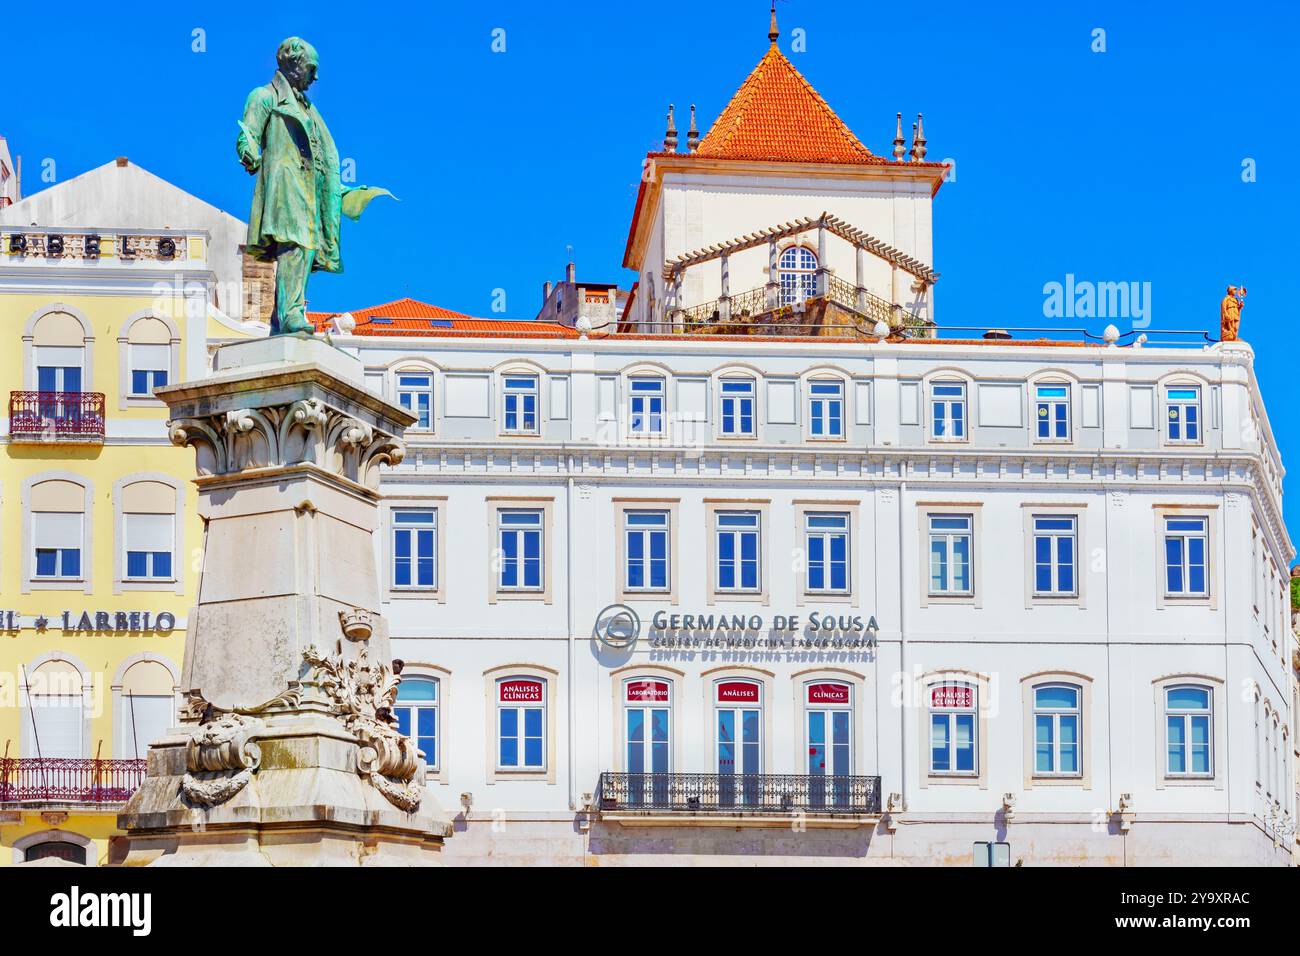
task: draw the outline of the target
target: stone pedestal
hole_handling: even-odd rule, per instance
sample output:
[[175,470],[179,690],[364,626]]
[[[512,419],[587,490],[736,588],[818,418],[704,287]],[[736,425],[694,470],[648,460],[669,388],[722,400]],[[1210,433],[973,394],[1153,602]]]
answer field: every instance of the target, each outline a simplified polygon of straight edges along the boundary
[[424,762],[413,742],[397,732],[391,712],[400,678],[392,670],[386,622],[382,619],[372,537],[378,522],[378,468],[403,458],[402,432],[413,416],[365,389],[360,362],[316,338],[281,336],[219,348],[213,377],[157,390],[171,410],[170,440],[197,448],[199,506],[206,525],[198,605],[192,612],[182,680],[186,700],[181,726],[149,748],[147,779],[118,816],[128,840],[127,865],[436,865],[450,824],[424,788]]

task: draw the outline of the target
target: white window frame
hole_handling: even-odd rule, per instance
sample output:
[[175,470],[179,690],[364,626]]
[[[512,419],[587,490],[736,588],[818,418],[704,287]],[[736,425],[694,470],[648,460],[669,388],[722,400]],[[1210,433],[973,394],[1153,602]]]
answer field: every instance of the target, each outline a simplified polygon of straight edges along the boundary
[[[931,441],[939,442],[965,442],[969,440],[970,420],[968,399],[969,393],[968,383],[960,379],[935,379],[930,382],[930,396],[928,430]],[[943,421],[947,427],[956,419],[952,413],[954,408],[960,408],[961,434],[939,434],[936,425],[941,407],[943,411]],[[938,394],[940,388],[949,389],[955,388],[961,390],[955,394]]]
[[[847,434],[847,390],[844,380],[839,377],[810,377],[806,382],[807,439],[811,441],[845,441]],[[834,393],[817,394],[816,388],[830,386],[836,389]],[[838,417],[830,415],[831,403],[838,403],[839,409]],[[837,432],[831,432],[827,430],[836,417],[839,423]],[[822,429],[821,433],[817,433],[814,428],[815,423],[821,424]],[[821,406],[820,414],[816,408],[820,402]]]
[[411,673],[403,675],[403,682],[432,684],[434,688],[434,701],[415,700],[405,701],[400,700],[400,685],[399,697],[394,703],[394,719],[397,719],[396,711],[405,708],[411,710],[410,733],[405,736],[418,746],[418,737],[423,736],[418,733],[418,711],[432,711],[434,715],[434,731],[433,735],[435,750],[433,761],[429,761],[426,753],[425,762],[428,774],[437,774],[441,770],[444,747],[442,722],[443,698],[443,682],[439,677],[421,673]]
[[[1203,392],[1200,384],[1178,383],[1169,383],[1162,386],[1162,405],[1164,412],[1164,420],[1161,432],[1164,444],[1171,445],[1196,446],[1204,444],[1205,427],[1202,398]],[[1186,438],[1187,413],[1188,408],[1194,408],[1196,413],[1196,438]],[[1176,391],[1193,391],[1195,395],[1194,399],[1175,399],[1171,393]],[[1183,437],[1175,438],[1170,434],[1176,415]]]
[[[389,561],[390,589],[396,592],[417,592],[426,591],[435,592],[440,589],[441,563],[441,546],[440,509],[436,507],[423,507],[412,505],[399,505],[389,509]],[[418,581],[418,567],[423,558],[418,552],[418,531],[432,531],[432,584],[423,584]],[[411,546],[407,560],[410,564],[411,582],[403,585],[398,580],[398,535],[403,532],[407,533]],[[430,522],[401,522],[400,515],[419,514],[431,516]]]
[[[667,594],[673,590],[672,513],[668,508],[643,507],[625,507],[622,512],[623,559],[621,565],[623,592],[627,594]],[[652,539],[655,534],[663,534],[665,556],[664,565],[664,585],[653,586],[651,571],[653,562],[650,549]],[[635,586],[630,581],[633,561],[631,543],[634,534],[641,537],[641,565],[643,585]],[[662,524],[637,523],[633,518],[662,518]]]
[[[494,765],[496,772],[508,774],[515,773],[538,774],[546,773],[549,765],[548,738],[549,680],[530,674],[512,674],[494,678],[494,696],[495,706],[493,710],[494,728],[493,738],[495,753]],[[500,701],[500,687],[504,682],[525,681],[541,686],[541,704]],[[516,742],[518,763],[513,765],[503,763],[501,759],[501,745],[503,738],[501,731],[501,714],[508,710],[516,711]],[[524,712],[529,710],[540,710],[541,733],[540,737],[541,763],[536,765],[526,763],[526,742],[530,738],[526,731],[526,717]]]
[[[926,591],[930,598],[957,597],[972,597],[975,591],[975,514],[941,513],[926,513],[927,544],[925,565],[927,570],[926,577]],[[956,587],[953,558],[955,541],[964,536],[968,542],[967,569],[968,587],[964,589]],[[944,542],[945,556],[945,587],[938,590],[934,588],[932,568],[933,545],[937,539]],[[967,529],[948,528],[934,528],[935,520],[965,520]]]
[[[855,727],[856,699],[854,682],[841,677],[819,677],[804,679],[799,686],[803,704],[804,773],[813,776],[808,761],[812,754],[811,714],[820,713],[825,715],[825,729],[826,739],[824,743],[828,765],[826,776],[853,776],[856,763],[856,752],[857,744]],[[848,767],[843,769],[834,766],[833,747],[833,719],[830,715],[837,712],[848,712]],[[822,684],[832,684],[846,688],[848,693],[848,703],[809,702],[808,697],[810,687]]]
[[[759,595],[764,591],[763,516],[759,509],[738,507],[733,509],[719,509],[714,512],[711,531],[714,548],[714,589],[717,594],[724,595],[736,594],[743,595]],[[741,547],[744,535],[752,532],[756,538],[755,555],[755,586],[746,588],[743,584],[743,561]],[[725,588],[722,583],[723,558],[721,540],[725,533],[733,538],[733,554],[732,561],[735,586]],[[742,516],[753,516],[753,525],[730,525],[725,530],[722,521],[723,516],[730,518]]]
[[[933,778],[979,779],[982,773],[981,764],[981,689],[977,681],[963,679],[945,679],[928,681],[925,686],[926,702],[926,734],[927,774]],[[972,736],[970,745],[973,767],[969,770],[956,769],[957,743],[957,719],[960,715],[971,717]],[[954,686],[969,689],[972,693],[972,705],[968,707],[933,705],[933,692],[943,686]],[[946,733],[948,769],[935,769],[933,756],[934,746],[933,729],[936,716],[946,718]]]
[[[124,512],[122,516],[121,539],[122,582],[135,584],[150,583],[175,583],[178,573],[177,562],[177,516],[175,512],[168,514],[154,513]],[[132,518],[151,517],[166,518],[170,520],[169,549],[171,570],[168,575],[149,574],[142,576],[131,576],[129,572],[131,547],[131,530]],[[148,551],[146,561],[152,571],[153,556],[158,552]]]
[[[1215,727],[1215,688],[1208,684],[1188,680],[1169,683],[1160,688],[1162,705],[1161,738],[1163,742],[1162,757],[1163,776],[1167,780],[1189,780],[1206,781],[1215,779],[1216,764]],[[1205,717],[1207,726],[1207,755],[1208,771],[1197,772],[1192,770],[1174,771],[1170,770],[1170,741],[1168,731],[1170,718],[1181,718],[1183,726],[1183,738],[1184,766],[1191,766],[1192,749],[1190,732],[1193,717]],[[1209,704],[1204,708],[1170,710],[1168,699],[1170,692],[1182,689],[1194,689],[1206,695]]]
[[[1032,772],[1035,777],[1059,779],[1075,779],[1083,777],[1084,759],[1084,687],[1069,682],[1053,680],[1036,683],[1030,689],[1032,718],[1030,723]],[[1062,717],[1075,718],[1076,738],[1074,743],[1076,767],[1074,771],[1061,771],[1061,736],[1060,729]],[[1052,770],[1044,770],[1039,768],[1037,730],[1040,717],[1050,718],[1052,729],[1051,748]],[[1040,705],[1038,701],[1038,691],[1052,689],[1067,689],[1075,695],[1075,705],[1071,708],[1061,708]]]
[[[1032,386],[1032,402],[1033,414],[1031,418],[1034,430],[1033,439],[1034,443],[1070,443],[1073,439],[1073,412],[1072,408],[1073,392],[1072,382],[1057,380],[1035,381]],[[1065,412],[1065,436],[1056,435],[1057,416],[1056,411],[1058,407],[1063,407]],[[1064,396],[1041,396],[1042,389],[1064,389]],[[1039,433],[1039,422],[1045,419],[1049,425],[1049,433],[1046,437]]]
[[[853,592],[853,516],[849,512],[830,509],[822,511],[808,509],[803,512],[803,526],[805,554],[804,585],[803,591],[807,595],[847,595]],[[836,537],[844,537],[845,584],[841,589],[832,585],[832,561],[830,557],[831,540]],[[812,541],[815,537],[821,539],[824,587],[813,588],[811,577],[813,568]],[[812,524],[816,519],[843,519],[843,528],[813,528]]]
[[[1073,598],[1079,596],[1079,520],[1076,514],[1033,513],[1030,517],[1032,533],[1030,554],[1032,594],[1038,598]],[[1049,552],[1048,569],[1052,587],[1046,590],[1039,588],[1038,571],[1041,563],[1038,557],[1038,540],[1046,538],[1049,542]],[[1072,586],[1068,589],[1060,587],[1060,570],[1063,565],[1059,560],[1059,548],[1061,540],[1069,540],[1071,550],[1070,573]],[[1063,529],[1039,528],[1039,521],[1068,521],[1070,525],[1068,530]]]
[[[1162,591],[1166,599],[1207,599],[1211,596],[1212,582],[1210,516],[1206,514],[1164,514],[1159,516],[1161,523],[1161,547]],[[1189,556],[1188,541],[1201,540],[1204,559],[1204,589],[1196,592],[1190,588],[1190,571],[1193,566]],[[1180,540],[1180,574],[1184,588],[1175,592],[1169,588],[1169,543],[1171,539]],[[1200,521],[1202,528],[1200,532],[1190,529],[1170,529],[1170,523],[1177,521]]]
[[[657,439],[668,435],[668,382],[666,376],[656,373],[637,373],[627,377],[627,398],[628,406],[627,429],[629,437]],[[656,399],[660,402],[659,412],[654,411],[649,403]],[[654,389],[637,387],[654,384]],[[653,428],[657,418],[659,428]]]
[[[407,431],[431,432],[435,431],[435,407],[435,377],[433,371],[425,369],[408,368],[393,371],[393,384],[395,399],[398,405],[405,409],[418,419]],[[421,397],[427,398],[427,424],[422,424],[420,418],[422,411],[417,400]],[[403,377],[425,379],[427,385],[403,384]],[[410,404],[405,401],[409,396]]]
[[[496,509],[496,528],[495,545],[498,551],[498,564],[495,590],[499,593],[518,593],[541,594],[547,590],[546,511],[542,507],[503,506]],[[523,549],[524,533],[535,530],[538,534],[538,585],[525,585],[525,559]],[[503,542],[505,533],[513,533],[516,537],[516,557],[511,560],[519,567],[515,585],[504,584],[507,559]],[[521,515],[526,514],[537,515],[536,525],[530,522],[516,524],[503,520],[509,515]]]
[[[729,375],[718,379],[718,433],[721,438],[730,439],[755,438],[758,432],[758,382],[751,376]],[[730,431],[726,429],[729,402],[733,404],[733,410],[730,414],[735,427]],[[748,392],[728,391],[728,386],[745,386]],[[739,427],[745,416],[750,419],[750,428],[746,430]],[[749,409],[747,416],[741,409],[747,401]]]
[[[539,435],[541,426],[541,375],[535,371],[502,372],[501,380],[502,394],[501,433],[507,435]],[[528,397],[532,399],[533,409],[532,415],[533,421],[532,428],[525,425],[528,414],[526,407]],[[516,427],[512,428],[507,424],[510,413],[516,415]],[[520,383],[527,379],[530,383],[526,386]],[[511,411],[512,399],[515,409]]]

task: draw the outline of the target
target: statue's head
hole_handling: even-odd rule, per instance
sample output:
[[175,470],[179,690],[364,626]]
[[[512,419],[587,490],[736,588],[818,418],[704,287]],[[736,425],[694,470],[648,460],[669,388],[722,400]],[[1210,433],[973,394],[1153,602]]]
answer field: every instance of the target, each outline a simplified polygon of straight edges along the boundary
[[1229,285],[1227,288],[1227,294],[1231,296],[1231,295],[1235,295],[1237,291],[1237,287],[1233,285]]
[[279,46],[276,56],[278,68],[295,89],[304,91],[315,81],[318,65],[318,56],[315,47],[297,36],[285,39]]

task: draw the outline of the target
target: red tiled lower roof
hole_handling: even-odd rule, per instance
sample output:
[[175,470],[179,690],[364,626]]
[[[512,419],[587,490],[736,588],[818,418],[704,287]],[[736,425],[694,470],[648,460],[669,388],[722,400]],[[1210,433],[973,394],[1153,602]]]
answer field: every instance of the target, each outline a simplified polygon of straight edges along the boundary
[[[512,336],[574,337],[577,333],[563,325],[542,322],[478,318],[407,297],[390,302],[350,311],[357,324],[352,334],[367,336],[424,336],[439,337]],[[333,312],[309,312],[308,317],[318,331],[327,331],[332,320],[343,313]]]

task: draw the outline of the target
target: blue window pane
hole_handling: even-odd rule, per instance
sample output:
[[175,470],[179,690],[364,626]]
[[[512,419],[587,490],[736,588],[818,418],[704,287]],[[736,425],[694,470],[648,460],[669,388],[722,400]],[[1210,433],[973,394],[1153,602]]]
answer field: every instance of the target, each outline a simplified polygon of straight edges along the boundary
[[172,574],[171,566],[172,562],[172,556],[170,552],[153,552],[153,576],[160,578],[170,578]]
[[400,707],[395,709],[394,713],[398,723],[398,729],[401,734],[408,737],[411,735],[411,712],[410,708],[404,708]]
[[1167,717],[1168,752],[1168,773],[1186,773],[1184,729],[1184,723],[1182,717]]
[[958,714],[955,718],[955,744],[956,770],[963,772],[970,772],[975,770],[975,754],[974,749],[975,735],[974,714]]
[[947,590],[947,545],[943,540],[932,540],[930,551],[930,592],[942,592]]
[[948,737],[949,725],[947,717],[943,715],[932,715],[931,724],[931,770],[936,771],[946,771],[950,770],[949,755],[949,741]]
[[532,767],[539,767],[543,765],[542,746],[542,741],[538,738],[526,738],[525,743],[525,766]]
[[407,678],[400,683],[398,691],[398,701],[434,701],[437,697],[437,685],[436,681],[414,678]]
[[148,576],[147,562],[147,553],[140,551],[129,551],[127,554],[127,576],[134,578],[142,578]]
[[1035,770],[1039,773],[1050,773],[1054,771],[1053,722],[1051,717],[1039,715],[1035,721]]
[[518,739],[511,737],[502,737],[500,744],[500,764],[504,767],[511,767],[518,766]]
[[1071,715],[1064,715],[1059,718],[1060,738],[1060,772],[1072,774],[1079,772],[1078,753],[1078,717]]
[[80,549],[63,549],[61,552],[61,562],[62,566],[61,571],[62,576],[71,577],[79,576],[80,572]]
[[524,564],[524,586],[530,588],[536,588],[541,587],[541,564],[539,560],[535,559],[525,559]]
[[36,574],[39,576],[54,576],[57,572],[57,551],[53,549],[38,549],[36,551]]
[[524,546],[523,552],[526,559],[533,559],[540,558],[541,538],[540,532],[536,531],[523,532]]
[[540,736],[542,733],[542,710],[535,708],[531,708],[524,711],[525,721],[525,736]]
[[417,714],[417,734],[426,738],[435,734],[436,716],[436,711],[428,707],[418,709]]
[[42,366],[38,368],[37,384],[39,391],[46,392],[58,391],[57,384],[57,371],[56,367]]
[[1182,561],[1182,539],[1171,537],[1166,539],[1167,590],[1170,594],[1182,592],[1183,588]]
[[1039,688],[1035,689],[1035,707],[1042,708],[1072,709],[1078,707],[1078,691],[1074,688],[1059,686]]
[[140,370],[132,370],[132,383],[131,390],[133,394],[139,395],[148,394],[149,390],[148,376],[147,372]]
[[1167,705],[1169,709],[1208,710],[1210,703],[1210,691],[1204,688],[1192,687],[1178,687],[1167,690]]

